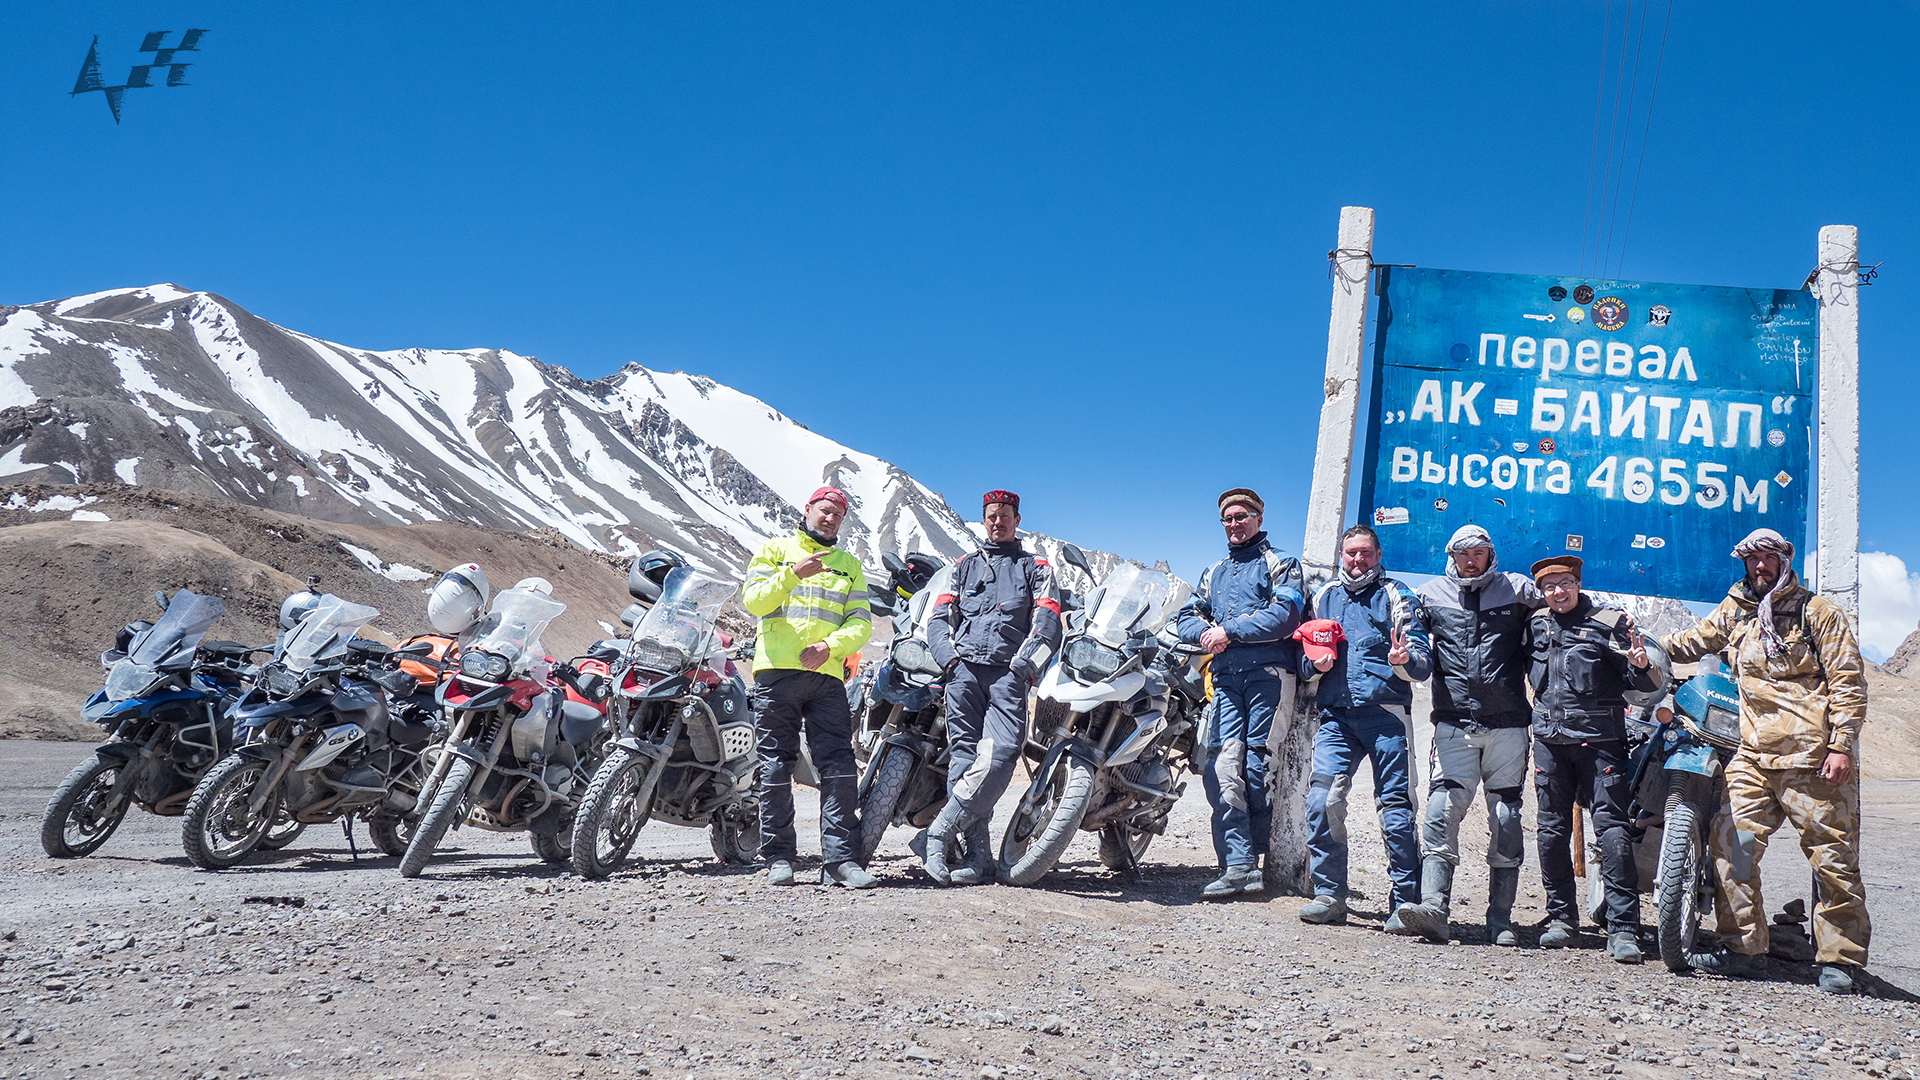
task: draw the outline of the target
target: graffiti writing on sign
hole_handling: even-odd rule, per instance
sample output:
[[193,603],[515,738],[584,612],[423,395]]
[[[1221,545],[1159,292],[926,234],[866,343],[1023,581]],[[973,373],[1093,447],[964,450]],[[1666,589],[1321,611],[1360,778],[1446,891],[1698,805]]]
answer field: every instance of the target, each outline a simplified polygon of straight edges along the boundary
[[[1609,281],[1571,285],[1559,279],[1383,266],[1375,346],[1375,370],[1362,485],[1362,508],[1379,526],[1389,567],[1436,573],[1452,530],[1471,522],[1489,529],[1508,568],[1551,554],[1580,550],[1589,587],[1697,600],[1718,599],[1737,570],[1726,553],[1749,530],[1766,525],[1797,541],[1806,531],[1816,357],[1815,300],[1810,292]],[[1591,310],[1552,300],[1566,290]],[[1551,324],[1538,317],[1557,311],[1567,317]]]

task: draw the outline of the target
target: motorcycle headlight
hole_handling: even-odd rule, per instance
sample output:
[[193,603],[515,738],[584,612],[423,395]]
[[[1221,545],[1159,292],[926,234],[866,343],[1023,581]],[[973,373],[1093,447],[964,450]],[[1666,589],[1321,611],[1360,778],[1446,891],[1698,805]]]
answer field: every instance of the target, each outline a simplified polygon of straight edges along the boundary
[[1702,726],[1710,733],[1738,744],[1741,737],[1741,723],[1737,712],[1718,706],[1708,706]]
[[1119,650],[1088,637],[1078,637],[1066,644],[1061,655],[1061,661],[1075,676],[1094,682],[1103,682],[1112,677],[1125,662],[1125,655]]
[[894,665],[901,670],[931,675],[939,675],[942,669],[933,656],[929,647],[917,638],[907,638],[896,643],[893,652]]
[[686,651],[652,640],[641,640],[633,643],[631,654],[631,665],[653,672],[667,674],[677,673],[689,666],[690,658]]
[[114,664],[105,681],[104,688],[110,701],[123,701],[142,695],[159,677],[157,672],[150,668],[140,665],[129,659],[123,659]]
[[461,674],[469,677],[490,680],[497,680],[505,676],[509,669],[508,661],[503,657],[488,652],[477,650],[468,650],[462,654],[460,661]]

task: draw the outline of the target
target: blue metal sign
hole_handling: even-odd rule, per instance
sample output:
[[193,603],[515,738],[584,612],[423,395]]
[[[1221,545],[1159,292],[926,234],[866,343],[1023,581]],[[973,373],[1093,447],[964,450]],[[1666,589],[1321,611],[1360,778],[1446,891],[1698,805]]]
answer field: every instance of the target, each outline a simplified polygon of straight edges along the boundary
[[1361,519],[1375,525],[1389,569],[1442,573],[1446,540],[1461,524],[1478,523],[1493,535],[1504,569],[1522,569],[1540,557],[1570,552],[1584,560],[1584,584],[1593,589],[1711,602],[1720,599],[1739,571],[1728,552],[1753,528],[1771,526],[1803,548],[1807,529],[1817,348],[1815,297],[1805,291],[1713,287],[1381,267],[1373,387],[1361,486]]

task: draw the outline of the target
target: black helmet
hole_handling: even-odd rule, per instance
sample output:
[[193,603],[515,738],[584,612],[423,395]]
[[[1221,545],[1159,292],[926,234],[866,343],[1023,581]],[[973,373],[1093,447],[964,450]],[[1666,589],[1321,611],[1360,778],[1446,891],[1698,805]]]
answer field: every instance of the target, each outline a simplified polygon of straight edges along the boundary
[[937,557],[915,552],[906,556],[904,569],[896,574],[897,585],[908,593],[916,593],[925,588],[932,578],[946,563]]
[[628,588],[631,595],[644,604],[651,605],[658,601],[667,576],[674,568],[687,566],[686,560],[676,553],[665,550],[654,550],[642,554],[634,560],[628,578]]

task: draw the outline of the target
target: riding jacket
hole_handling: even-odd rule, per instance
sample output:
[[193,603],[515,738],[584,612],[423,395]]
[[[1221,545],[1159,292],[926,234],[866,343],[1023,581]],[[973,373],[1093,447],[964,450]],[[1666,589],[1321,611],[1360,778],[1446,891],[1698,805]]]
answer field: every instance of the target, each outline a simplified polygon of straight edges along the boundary
[[[845,680],[845,658],[856,653],[872,636],[872,618],[865,575],[857,556],[819,543],[798,529],[793,535],[767,540],[749,564],[743,590],[743,606],[760,620],[752,672],[780,669],[812,670]],[[829,646],[829,659],[817,669],[805,669],[799,656],[804,648],[823,641]],[[791,568],[817,552],[827,552],[822,571],[802,580]]]
[[1212,671],[1223,674],[1282,664],[1290,672],[1298,666],[1299,646],[1290,637],[1306,615],[1299,562],[1272,549],[1263,531],[1239,545],[1229,545],[1229,555],[1199,576],[1191,600],[1175,615],[1174,630],[1184,644],[1197,645],[1205,631],[1217,625],[1226,632],[1229,643],[1225,650],[1213,658]]
[[1433,642],[1432,720],[1472,729],[1527,727],[1532,716],[1526,690],[1529,665],[1528,626],[1533,610],[1544,602],[1532,580],[1518,573],[1494,573],[1481,587],[1470,588],[1451,576],[1436,577],[1418,587],[1421,620]]
[[[1346,639],[1331,668],[1325,673],[1318,672],[1302,652],[1298,671],[1302,680],[1320,677],[1315,701],[1322,709],[1349,709],[1377,704],[1410,709],[1413,697],[1411,683],[1427,680],[1431,671],[1431,648],[1428,636],[1418,617],[1418,600],[1412,589],[1395,579],[1383,577],[1354,595],[1337,579],[1320,587],[1312,604],[1317,617],[1339,622]],[[1407,665],[1397,667],[1389,662],[1393,631],[1405,633],[1410,656]]]
[[1016,539],[1003,544],[988,544],[960,559],[946,591],[935,598],[927,627],[928,644],[936,662],[949,670],[957,659],[977,664],[1006,665],[1021,669],[1029,680],[1035,679],[1060,646],[1062,635],[1061,610],[1052,570],[1047,561],[1026,552]]
[[1830,751],[1857,757],[1859,736],[1866,717],[1866,688],[1859,646],[1843,611],[1825,598],[1811,593],[1792,576],[1775,587],[1773,617],[1783,647],[1774,657],[1767,654],[1758,619],[1759,601],[1741,580],[1733,585],[1724,600],[1697,625],[1667,637],[1665,646],[1674,663],[1691,662],[1711,652],[1724,650],[1740,691],[1743,752],[1751,754],[1759,768],[1819,768]]
[[1632,643],[1623,611],[1598,606],[1583,592],[1573,609],[1561,616],[1544,607],[1535,612],[1530,623],[1531,644],[1530,677],[1535,694],[1532,717],[1533,735],[1548,742],[1563,743],[1625,739],[1626,690],[1652,691],[1659,686],[1654,670],[1633,667],[1627,655]]

